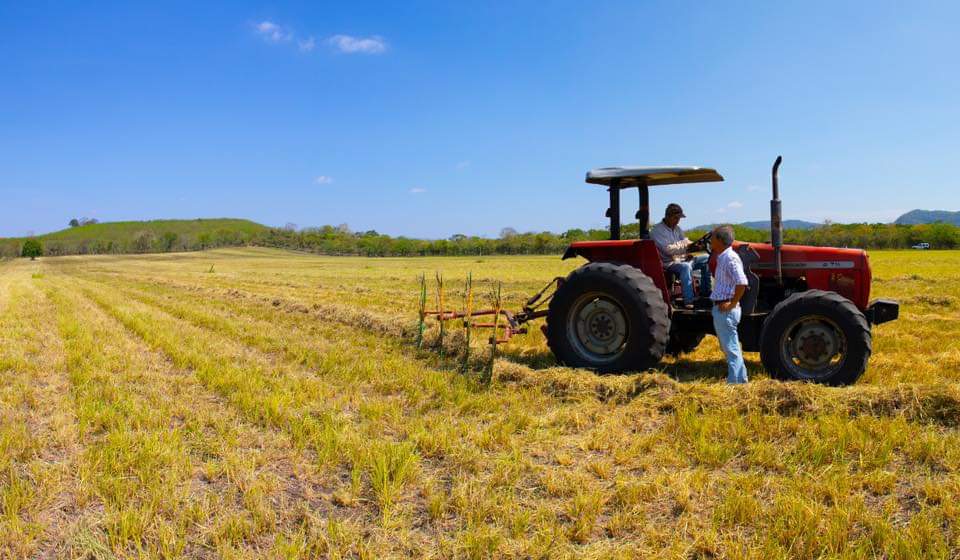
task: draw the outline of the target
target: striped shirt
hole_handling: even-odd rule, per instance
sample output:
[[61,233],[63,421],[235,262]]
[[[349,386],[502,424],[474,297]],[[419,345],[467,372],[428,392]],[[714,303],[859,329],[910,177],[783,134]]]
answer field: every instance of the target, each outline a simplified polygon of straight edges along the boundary
[[739,285],[748,285],[748,281],[746,277],[741,259],[731,246],[726,249],[718,255],[715,273],[715,284],[712,292],[710,298],[715,301],[721,301],[733,299],[735,288]]

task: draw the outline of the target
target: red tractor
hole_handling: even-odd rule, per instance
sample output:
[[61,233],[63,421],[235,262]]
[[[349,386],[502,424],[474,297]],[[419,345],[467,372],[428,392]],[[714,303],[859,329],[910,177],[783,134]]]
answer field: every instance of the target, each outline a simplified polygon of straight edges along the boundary
[[[588,171],[586,182],[606,186],[609,194],[610,240],[573,242],[562,258],[583,257],[590,261],[565,277],[556,279],[527,301],[522,311],[515,314],[500,308],[470,312],[421,310],[421,326],[424,315],[434,315],[441,321],[485,315],[503,315],[506,323],[469,323],[476,327],[494,328],[491,343],[506,342],[531,320],[546,317],[546,341],[559,362],[569,366],[589,368],[602,373],[645,370],[657,365],[665,354],[676,355],[693,351],[707,334],[714,334],[711,309],[683,306],[678,282],[665,274],[658,248],[649,237],[649,186],[724,181],[715,169],[695,167],[612,167]],[[865,250],[783,245],[778,173],[781,160],[779,156],[772,169],[771,236],[770,243],[733,243],[742,260],[750,286],[741,300],[742,316],[738,332],[744,351],[759,352],[764,367],[774,378],[802,380],[831,385],[852,384],[864,373],[871,351],[871,326],[898,319],[899,303],[888,300],[870,301],[871,269]],[[639,194],[638,239],[620,239],[620,194],[624,189],[636,188]],[[709,232],[695,243],[708,248]],[[715,256],[710,256],[710,269],[715,271]],[[498,329],[502,327],[506,337],[499,339]],[[546,294],[555,283],[555,293]]]
[[[610,240],[573,242],[562,258],[582,257],[590,261],[560,280],[547,310],[533,311],[530,305],[513,319],[519,324],[545,314],[548,345],[562,364],[605,372],[643,370],[656,366],[665,354],[675,355],[694,350],[706,334],[714,334],[710,309],[680,306],[678,285],[666,277],[658,249],[649,236],[649,187],[663,185],[723,181],[723,177],[713,169],[692,167],[635,168],[614,167],[589,171],[586,182],[606,186],[609,193]],[[832,385],[852,384],[864,372],[871,352],[871,326],[898,318],[899,303],[885,300],[870,301],[871,268],[864,250],[783,245],[778,181],[779,157],[773,167],[773,198],[771,202],[771,243],[734,243],[734,248],[742,258],[750,286],[741,302],[742,312],[739,335],[744,351],[759,351],[763,365],[774,378],[803,380]],[[620,194],[624,189],[637,188],[639,195],[639,239],[620,239]],[[708,246],[709,233],[698,242]],[[712,255],[709,267],[714,270],[716,257]]]

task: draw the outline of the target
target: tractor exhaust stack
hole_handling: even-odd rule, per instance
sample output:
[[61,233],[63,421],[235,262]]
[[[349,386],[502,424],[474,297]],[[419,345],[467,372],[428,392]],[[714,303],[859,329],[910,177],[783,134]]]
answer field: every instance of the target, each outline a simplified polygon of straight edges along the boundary
[[773,164],[772,173],[772,199],[770,203],[771,221],[770,219],[771,235],[771,242],[774,252],[774,264],[778,286],[783,287],[782,262],[783,229],[782,224],[782,212],[781,201],[779,195],[778,171],[782,161],[782,156],[778,156]]

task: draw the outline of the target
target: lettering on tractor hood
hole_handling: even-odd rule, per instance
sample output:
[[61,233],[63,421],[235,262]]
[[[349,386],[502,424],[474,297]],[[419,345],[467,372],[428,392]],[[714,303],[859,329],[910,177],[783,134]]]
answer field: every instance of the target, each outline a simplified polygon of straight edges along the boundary
[[[808,261],[782,262],[782,269],[852,269],[856,267],[854,261],[838,260],[827,260],[825,261]],[[751,269],[773,269],[775,265],[772,263],[756,263],[751,266]]]

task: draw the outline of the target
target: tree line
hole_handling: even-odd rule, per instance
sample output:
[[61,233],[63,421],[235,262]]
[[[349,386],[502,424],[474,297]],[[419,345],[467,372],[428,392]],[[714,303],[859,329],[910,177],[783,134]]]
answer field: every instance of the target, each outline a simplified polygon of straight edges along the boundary
[[130,236],[120,239],[83,238],[79,239],[46,239],[42,236],[23,239],[0,239],[0,258],[48,256],[112,254],[137,254],[194,251],[214,248],[244,246],[258,243],[257,236],[244,232],[224,228],[215,231],[186,234],[173,231],[156,232],[147,230],[137,232]]
[[[359,232],[351,231],[346,225],[314,227],[298,229],[291,224],[283,228],[269,228],[253,233],[224,229],[192,235],[169,232],[158,233],[143,231],[123,240],[84,239],[80,240],[45,240],[41,238],[0,240],[0,257],[93,254],[129,254],[203,250],[211,248],[249,245],[290,249],[328,255],[383,256],[503,255],[538,254],[561,254],[571,242],[608,239],[607,229],[571,229],[562,233],[544,232],[518,232],[511,228],[504,228],[496,238],[456,234],[448,238],[431,240],[389,236],[372,230]],[[960,247],[960,227],[943,223],[917,225],[875,224],[827,224],[813,229],[789,229],[784,232],[785,243],[820,246],[855,247],[870,249],[905,249],[922,242],[929,243],[932,249],[952,249]],[[769,231],[734,226],[738,240],[761,242],[769,240]],[[636,238],[638,229],[636,223],[623,226],[622,238]],[[686,233],[692,240],[705,232],[692,230]]]
[[[562,233],[544,232],[519,233],[511,228],[504,228],[497,239],[456,234],[446,239],[428,240],[388,236],[375,231],[357,232],[344,232],[342,228],[324,227],[299,230],[273,229],[255,241],[256,244],[334,255],[391,256],[554,254],[562,253],[571,242],[609,239],[607,229],[571,229]],[[791,229],[784,232],[785,242],[791,244],[878,249],[905,249],[922,242],[928,242],[933,249],[952,249],[960,247],[960,226],[939,223],[907,226],[891,224],[830,224],[810,229]],[[770,239],[770,231],[734,226],[736,238],[745,241],[764,242]],[[622,227],[622,238],[636,238],[638,230],[636,223]],[[707,230],[690,230],[685,233],[693,240]]]

